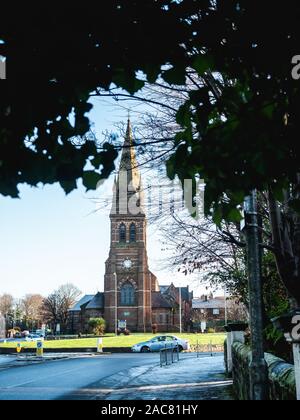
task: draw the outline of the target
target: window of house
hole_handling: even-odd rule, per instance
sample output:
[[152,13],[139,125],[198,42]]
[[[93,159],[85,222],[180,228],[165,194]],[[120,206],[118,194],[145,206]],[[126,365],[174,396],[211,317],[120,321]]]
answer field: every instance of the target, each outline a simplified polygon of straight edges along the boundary
[[213,315],[218,316],[216,315],[220,315],[220,310],[218,309],[213,309]]
[[119,228],[119,242],[122,243],[126,243],[126,228],[125,224],[121,224]]
[[136,242],[136,226],[133,222],[130,226],[130,242]]
[[121,305],[124,306],[130,306],[135,304],[135,290],[133,286],[130,283],[126,283],[121,289]]

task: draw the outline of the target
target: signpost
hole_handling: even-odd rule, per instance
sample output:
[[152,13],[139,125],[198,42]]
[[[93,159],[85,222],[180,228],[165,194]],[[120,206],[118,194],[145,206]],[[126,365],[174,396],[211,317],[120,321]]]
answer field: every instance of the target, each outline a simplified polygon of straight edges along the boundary
[[44,341],[41,340],[37,341],[36,346],[37,346],[37,350],[36,353],[37,357],[43,357],[43,342]]
[[127,321],[125,320],[126,321],[122,320],[118,320],[118,329],[125,330],[126,330],[127,326]]

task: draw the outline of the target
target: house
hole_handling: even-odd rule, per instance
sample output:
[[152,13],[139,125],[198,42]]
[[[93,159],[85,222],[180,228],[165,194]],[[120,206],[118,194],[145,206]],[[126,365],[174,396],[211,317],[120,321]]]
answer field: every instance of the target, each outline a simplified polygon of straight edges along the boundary
[[201,322],[205,322],[208,328],[212,328],[217,329],[221,328],[225,325],[226,311],[225,296],[218,296],[214,298],[212,294],[210,295],[204,295],[199,298],[193,299],[192,306],[192,318],[194,330],[201,330]]

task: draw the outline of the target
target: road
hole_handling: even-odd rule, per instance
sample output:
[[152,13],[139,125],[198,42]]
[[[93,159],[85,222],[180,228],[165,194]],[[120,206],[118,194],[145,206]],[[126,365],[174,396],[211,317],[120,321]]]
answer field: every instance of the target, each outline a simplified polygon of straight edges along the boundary
[[78,400],[145,399],[149,400],[160,399],[172,399],[176,400],[187,399],[199,400],[204,399],[232,399],[231,390],[232,382],[225,379],[224,370],[223,354],[212,357],[205,355],[198,359],[195,354],[180,354],[180,362],[161,368],[159,364],[159,354],[118,354],[95,356],[84,356],[75,358],[14,367],[5,364],[5,360],[0,363],[0,400],[52,400],[57,399]]
[[118,354],[114,355],[106,355],[65,360],[49,361],[42,364],[37,364],[19,367],[11,367],[7,368],[2,364],[0,367],[0,400],[35,400],[72,399],[93,399],[98,393],[102,380],[127,369],[148,365],[153,366],[158,363],[159,354]]

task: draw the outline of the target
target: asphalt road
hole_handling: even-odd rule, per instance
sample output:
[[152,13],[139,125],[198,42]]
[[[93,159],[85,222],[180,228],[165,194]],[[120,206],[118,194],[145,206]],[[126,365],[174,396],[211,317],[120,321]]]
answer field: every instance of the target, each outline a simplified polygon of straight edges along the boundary
[[65,399],[96,399],[102,382],[111,376],[134,367],[151,366],[157,365],[159,360],[159,354],[155,354],[123,354],[95,356],[85,356],[81,358],[55,361],[50,361],[40,364],[36,364],[18,367],[5,367],[5,364],[0,366],[0,400],[42,400]]

